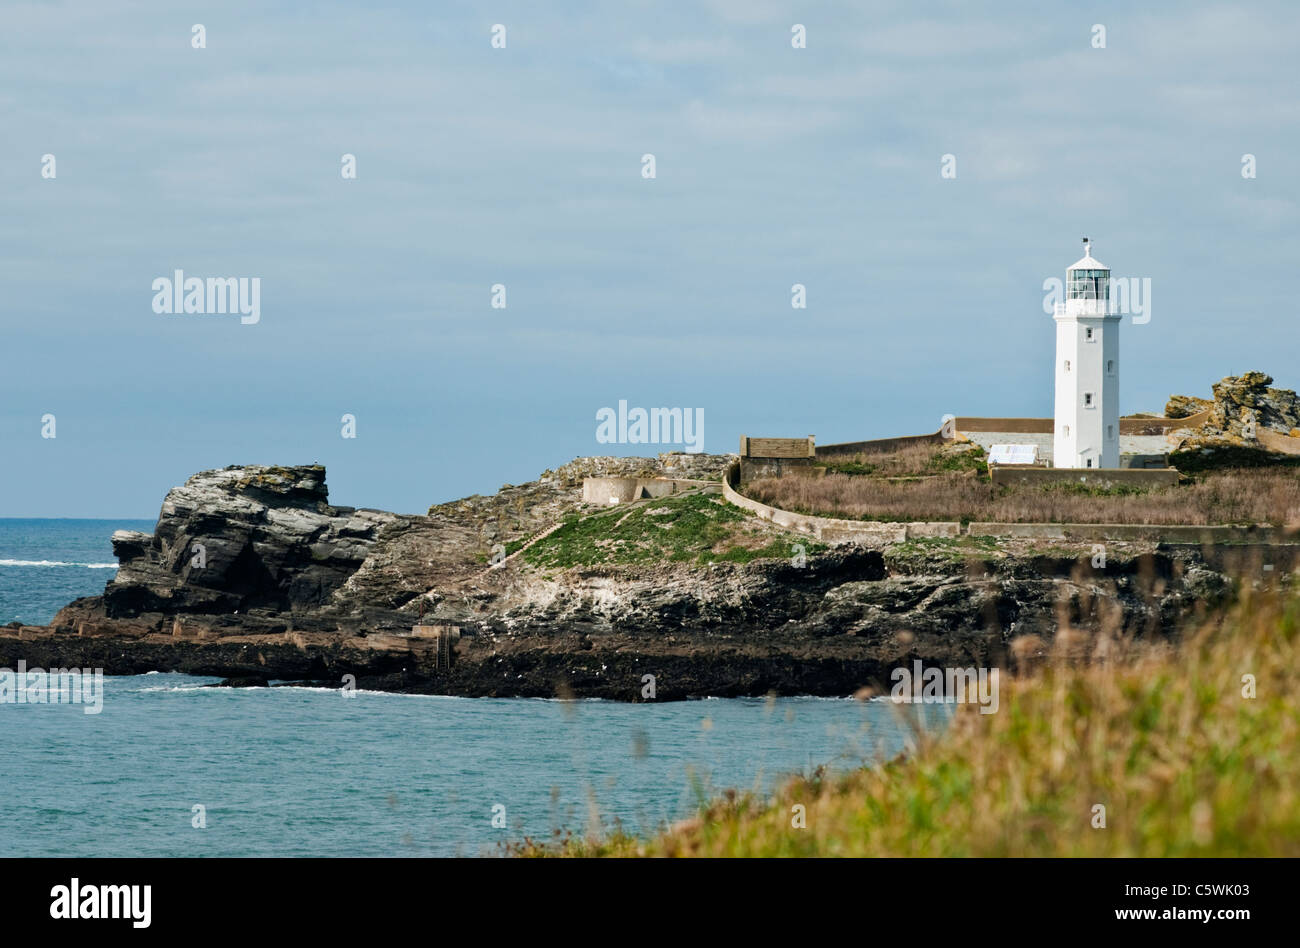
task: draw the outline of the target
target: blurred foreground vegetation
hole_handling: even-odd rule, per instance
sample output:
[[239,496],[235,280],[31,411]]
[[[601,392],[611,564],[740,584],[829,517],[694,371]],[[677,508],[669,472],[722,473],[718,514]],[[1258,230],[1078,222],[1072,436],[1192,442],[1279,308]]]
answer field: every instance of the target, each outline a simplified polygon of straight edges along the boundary
[[[980,714],[976,703],[959,704],[950,728],[929,738],[918,726],[910,754],[843,775],[795,779],[770,798],[735,793],[707,804],[699,815],[649,840],[620,835],[568,840],[557,846],[523,845],[521,855],[636,856],[1300,856],[1300,595],[1254,592],[1222,615],[1208,619],[1180,645],[1134,642],[1061,628],[1051,647],[1038,640],[1012,642],[1020,673],[1001,675],[1000,706],[996,714]],[[914,716],[920,707],[898,704],[897,713]],[[805,827],[797,829],[797,807],[803,807]]]

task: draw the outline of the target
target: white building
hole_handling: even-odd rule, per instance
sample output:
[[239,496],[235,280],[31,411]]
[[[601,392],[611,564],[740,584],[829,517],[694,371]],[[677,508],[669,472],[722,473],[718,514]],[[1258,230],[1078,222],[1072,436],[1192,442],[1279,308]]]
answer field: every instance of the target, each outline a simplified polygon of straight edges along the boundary
[[1084,238],[1085,256],[1067,269],[1066,302],[1055,304],[1056,346],[1053,464],[1058,468],[1119,468],[1119,315],[1109,314],[1110,269],[1091,257],[1089,238]]

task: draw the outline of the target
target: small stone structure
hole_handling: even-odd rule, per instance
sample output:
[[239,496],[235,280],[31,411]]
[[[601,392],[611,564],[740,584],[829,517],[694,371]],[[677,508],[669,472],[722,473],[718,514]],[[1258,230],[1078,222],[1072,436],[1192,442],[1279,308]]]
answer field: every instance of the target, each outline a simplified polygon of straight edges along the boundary
[[740,469],[742,481],[747,481],[756,478],[798,473],[811,473],[816,454],[815,439],[811,435],[804,438],[758,438],[740,436]]

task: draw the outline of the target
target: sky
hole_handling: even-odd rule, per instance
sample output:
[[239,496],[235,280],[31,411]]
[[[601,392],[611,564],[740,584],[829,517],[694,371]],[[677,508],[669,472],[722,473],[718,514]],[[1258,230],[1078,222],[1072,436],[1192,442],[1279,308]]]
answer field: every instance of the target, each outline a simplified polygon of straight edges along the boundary
[[[1300,102],[1300,7],[1279,3],[789,3],[743,0],[577,3],[4,2],[0,53],[0,517],[155,517],[167,490],[199,470],[249,463],[326,465],[332,503],[406,511],[528,480],[579,455],[652,454],[675,446],[598,442],[597,413],[620,405],[703,411],[704,451],[735,452],[740,436],[816,436],[818,444],[935,431],[943,414],[1050,416],[1054,333],[1042,286],[1082,255],[1082,235],[1115,276],[1151,280],[1150,321],[1121,325],[1121,412],[1161,411],[1170,393],[1206,395],[1220,377],[1261,369],[1286,388],[1300,387],[1300,335],[1293,330]],[[261,317],[155,313],[153,282],[179,269],[191,276],[258,278]],[[806,287],[806,308],[791,307],[794,284]],[[343,155],[355,155],[356,178],[343,177]]]

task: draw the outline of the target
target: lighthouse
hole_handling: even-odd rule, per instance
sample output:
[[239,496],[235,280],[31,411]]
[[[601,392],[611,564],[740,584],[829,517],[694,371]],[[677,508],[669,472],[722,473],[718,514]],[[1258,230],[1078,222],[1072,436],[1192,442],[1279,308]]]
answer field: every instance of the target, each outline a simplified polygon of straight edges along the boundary
[[1091,241],[1084,236],[1084,257],[1066,269],[1066,301],[1055,304],[1053,316],[1056,326],[1055,407],[1053,446],[1053,465],[1057,468],[1119,468],[1119,315],[1110,313],[1110,269],[1091,256]]

